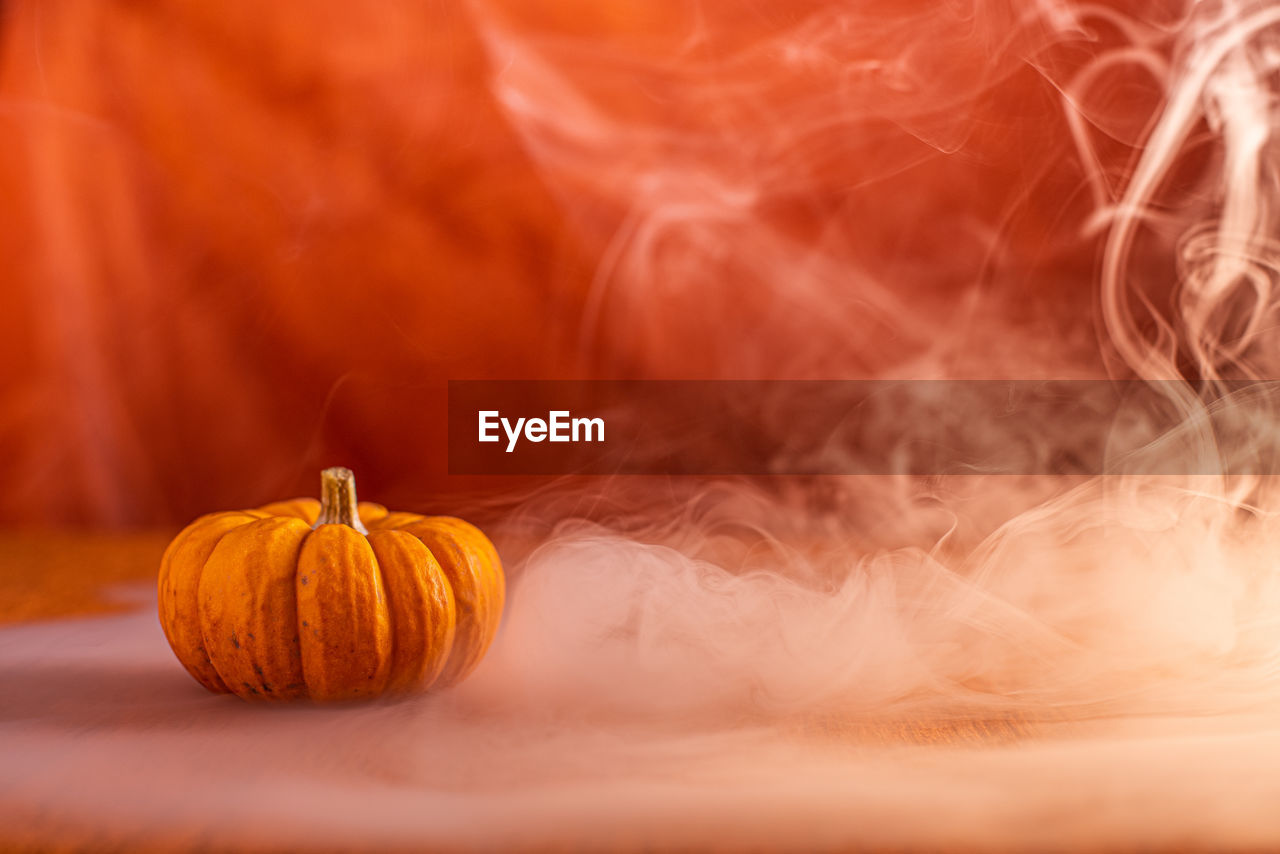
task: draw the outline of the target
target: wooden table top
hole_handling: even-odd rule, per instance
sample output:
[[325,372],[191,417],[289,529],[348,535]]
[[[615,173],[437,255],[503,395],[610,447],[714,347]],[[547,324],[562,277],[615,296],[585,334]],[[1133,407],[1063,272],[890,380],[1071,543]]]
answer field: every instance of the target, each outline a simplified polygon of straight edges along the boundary
[[29,530],[25,531],[0,531],[0,624],[125,610],[127,606],[111,595],[111,588],[122,584],[155,581],[163,550],[177,531],[110,533]]
[[[1280,788],[1268,775],[1245,776],[1213,814],[1196,811],[1178,762],[1198,763],[1200,774],[1244,773],[1213,766],[1221,755],[1246,764],[1280,752],[1280,736],[1260,732],[1249,745],[1179,740],[1165,744],[1145,736],[1076,742],[1070,726],[1029,719],[880,720],[814,713],[730,723],[601,717],[548,704],[546,696],[507,691],[490,673],[438,697],[365,707],[268,709],[205,693],[174,661],[155,620],[153,582],[170,532],[119,533],[0,532],[0,757],[0,850],[742,850],[869,850],[1141,848],[1145,850],[1193,850],[1280,840],[1280,819],[1267,819]],[[1076,822],[1076,817],[1106,814],[1106,822]]]

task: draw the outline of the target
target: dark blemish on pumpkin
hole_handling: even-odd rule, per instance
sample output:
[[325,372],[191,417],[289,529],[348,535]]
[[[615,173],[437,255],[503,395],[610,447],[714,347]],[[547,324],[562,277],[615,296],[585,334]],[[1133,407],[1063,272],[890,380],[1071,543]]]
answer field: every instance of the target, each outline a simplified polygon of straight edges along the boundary
[[269,683],[263,682],[261,687],[268,693],[274,693],[272,688]]
[[255,639],[255,637],[253,633],[247,633],[247,638],[251,639]]
[[240,649],[240,645],[236,636],[234,632],[231,635],[231,641],[233,645],[236,649]]
[[302,626],[304,627],[308,627],[309,623],[305,620],[302,621]]
[[264,672],[260,666],[255,664],[253,668],[256,674],[260,676],[264,676]]
[[301,584],[305,586],[306,585],[308,584],[308,580],[307,576],[302,576],[300,579]]

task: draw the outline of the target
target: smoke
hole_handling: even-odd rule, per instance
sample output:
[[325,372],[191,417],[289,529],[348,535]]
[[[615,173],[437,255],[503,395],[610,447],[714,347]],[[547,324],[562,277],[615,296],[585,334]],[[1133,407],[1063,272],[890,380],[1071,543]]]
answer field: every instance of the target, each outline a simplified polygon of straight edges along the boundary
[[[603,29],[600,40],[540,34],[504,7],[475,5],[494,72],[494,93],[542,176],[583,234],[603,247],[586,308],[582,346],[591,357],[643,375],[766,378],[988,375],[1016,352],[1021,376],[1063,371],[1061,347],[1071,349],[1071,373],[1094,367],[1080,359],[1081,316],[1057,318],[1052,352],[1036,346],[1034,331],[1009,322],[1010,278],[1025,274],[1034,256],[1086,251],[1073,220],[1085,212],[1056,193],[1083,180],[1072,162],[1068,134],[1033,66],[1064,38],[1089,45],[1080,12],[1062,4],[799,3],[772,19],[748,2],[664,7],[661,30],[634,45]],[[1062,278],[1061,262],[1046,273]]]
[[940,549],[857,550],[846,536],[779,539],[785,510],[763,500],[755,508],[710,494],[696,499],[709,509],[682,520],[673,537],[626,533],[583,523],[567,524],[525,561],[506,630],[513,640],[496,651],[484,678],[526,707],[589,716],[714,720],[827,712],[863,717],[1060,719],[1146,712],[1214,713],[1264,701],[1275,693],[1277,589],[1266,568],[1275,537],[1265,527],[1230,526],[1236,507],[1186,488],[1154,486],[1105,497],[1095,481],[1014,516],[961,559]]
[[[1241,733],[1217,758],[1274,784],[1269,728],[1256,720],[1280,695],[1280,633],[1269,392],[1224,395],[1222,380],[1273,376],[1276,336],[1276,107],[1280,11],[1271,3],[1197,3],[1159,13],[1116,5],[956,3],[922,12],[910,5],[826,4],[744,44],[715,15],[747,15],[743,7],[691,11],[681,52],[650,61],[643,53],[521,31],[492,6],[478,4],[501,104],[560,201],[604,242],[582,346],[662,376],[1100,376],[1160,380],[1183,423],[1106,477],[1091,479],[843,479],[756,491],[739,483],[665,496],[672,517],[655,522],[653,506],[602,522],[562,522],[521,565],[505,638],[476,689],[526,708],[588,721],[648,721],[710,727],[821,715],[846,734],[875,721],[1034,721],[1051,734],[1077,724],[1062,750],[1090,777],[1161,790],[1162,805],[1098,798],[1133,809],[1116,825],[1067,796],[1054,805],[1080,830],[1072,845],[1257,844],[1280,829],[1256,814],[1219,823],[1238,793],[1233,771],[1189,772],[1205,738]],[[995,768],[969,756],[978,784],[995,786],[1023,816],[1046,808],[1024,768]],[[990,805],[964,845],[1063,844],[1000,823]],[[1126,765],[1129,750],[1157,731],[1178,770],[1175,783]],[[1016,109],[1047,89],[1055,94],[1062,123],[1039,140],[1018,125]],[[921,845],[908,818],[875,821],[890,844]],[[907,785],[896,804],[948,803],[928,786]],[[1065,445],[1072,426],[1046,423],[1039,438],[1047,452]],[[629,86],[652,97],[652,110],[612,109]],[[1071,252],[1097,256],[1097,275],[1060,260]],[[1152,476],[1184,464],[1219,476]],[[1164,807],[1197,800],[1184,825]],[[1080,347],[1080,321],[1092,324],[1097,345]],[[1002,171],[990,158],[1016,156],[1019,166]],[[1215,825],[1206,837],[1187,827],[1202,819]]]
[[[749,15],[746,6],[692,7],[653,39],[680,46],[655,58],[640,46],[538,35],[488,3],[475,6],[493,62],[497,97],[562,204],[585,223],[611,222],[584,332],[585,348],[641,362],[650,373],[746,376],[1108,376],[1158,380],[1183,422],[1108,477],[1079,485],[1035,479],[928,483],[835,478],[820,487],[840,510],[824,519],[806,499],[774,496],[753,520],[733,498],[725,506],[771,559],[750,567],[697,555],[716,536],[685,518],[674,546],[634,519],[621,529],[564,528],[526,562],[521,594],[539,601],[606,595],[583,608],[633,639],[634,669],[674,680],[668,692],[641,680],[639,693],[735,707],[734,685],[766,708],[831,704],[887,710],[906,704],[1135,711],[1155,702],[1228,707],[1256,691],[1272,696],[1268,524],[1274,514],[1268,404],[1253,393],[1210,398],[1225,379],[1269,377],[1275,356],[1274,229],[1277,20],[1272,3],[1198,3],[1176,9],[1111,5],[956,3],[925,11],[908,4],[824,4],[750,40],[718,18]],[[1058,100],[1060,137],[1041,148],[1015,149],[983,132],[1023,133],[1012,108],[1048,90]],[[1068,274],[1044,254],[1092,252],[1100,258],[1098,273],[1068,282],[1085,300],[1030,277]],[[886,516],[917,520],[931,503],[953,521],[949,529],[885,527]],[[858,240],[881,219],[915,228],[892,243]],[[1096,425],[1043,424],[1045,452],[1068,446],[1069,432]],[[957,171],[975,197],[953,207],[941,163]],[[1053,220],[1057,234],[1032,243],[1020,218]],[[1235,472],[1218,477],[1144,477],[1141,472],[1186,470]],[[1100,345],[1082,353],[1075,323],[1091,321]],[[634,89],[649,95],[652,109],[615,109]],[[1083,206],[1049,193],[1074,177]],[[930,289],[961,276],[937,314]],[[1000,173],[986,157],[1016,153],[1020,168]],[[652,641],[659,626],[699,646]],[[818,230],[794,212],[799,199],[813,210]],[[804,554],[804,543],[833,550],[821,561]],[[876,448],[893,454],[895,437],[885,429]],[[1047,336],[1040,312],[1057,310]],[[802,649],[806,666],[784,665]],[[793,539],[779,549],[780,525]]]
[[[469,10],[484,47],[494,100],[575,235],[598,253],[577,344],[604,374],[669,377],[1107,377],[1165,380],[1183,423],[1105,477],[868,477],[718,481],[641,479],[547,488],[510,509],[491,528],[513,573],[507,616],[491,655],[469,682],[450,692],[383,707],[282,711],[202,696],[169,657],[149,615],[6,629],[0,636],[0,713],[12,745],[0,781],[14,788],[0,818],[76,840],[224,847],[814,849],[1273,847],[1279,842],[1280,745],[1271,711],[1280,696],[1280,496],[1269,474],[1274,417],[1265,394],[1220,395],[1223,380],[1275,375],[1278,9],[1271,3],[1108,4],[995,2],[653,5],[623,29],[597,4],[568,5],[560,22],[479,0]],[[1034,439],[1051,452],[1077,425],[1048,422]],[[1153,475],[1169,462],[1226,474]]]
[[[1201,4],[1193,8],[1188,31],[1195,36],[1180,45],[1181,64],[1172,69],[1166,104],[1114,209],[1105,251],[1101,284],[1103,315],[1110,338],[1122,358],[1143,378],[1192,376],[1212,380],[1224,375],[1257,376],[1275,368],[1265,352],[1268,325],[1273,312],[1274,247],[1269,236],[1274,224],[1267,191],[1275,186],[1274,118],[1275,26],[1280,11],[1266,4]],[[1158,307],[1126,265],[1139,228],[1158,216],[1160,186],[1197,141],[1192,135],[1207,133],[1216,141],[1213,164],[1200,191],[1188,195],[1210,208],[1199,218],[1175,216],[1162,227],[1178,226],[1179,291],[1174,306]],[[1144,334],[1129,305],[1132,300],[1142,300],[1154,331]]]

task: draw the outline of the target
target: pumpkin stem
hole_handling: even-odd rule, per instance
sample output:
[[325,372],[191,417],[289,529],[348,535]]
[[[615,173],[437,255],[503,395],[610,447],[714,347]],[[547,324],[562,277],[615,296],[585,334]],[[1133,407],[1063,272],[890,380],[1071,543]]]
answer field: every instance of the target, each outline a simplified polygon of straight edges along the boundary
[[354,476],[352,471],[344,467],[331,467],[322,471],[321,509],[313,528],[317,528],[325,524],[345,524],[355,529],[362,534],[369,533],[359,518]]

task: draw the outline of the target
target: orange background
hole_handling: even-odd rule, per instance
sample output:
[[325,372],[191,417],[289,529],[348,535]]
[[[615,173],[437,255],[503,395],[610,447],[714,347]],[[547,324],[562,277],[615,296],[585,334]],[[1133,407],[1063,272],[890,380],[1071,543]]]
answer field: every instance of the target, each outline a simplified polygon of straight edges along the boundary
[[[365,497],[420,509],[505,484],[446,477],[444,393],[447,378],[874,376],[912,364],[978,288],[993,328],[1019,323],[1031,338],[1069,339],[1068,322],[1090,312],[1084,287],[1094,251],[1079,229],[1090,203],[1063,122],[1057,82],[1090,58],[1080,43],[1042,55],[1043,65],[993,62],[1011,32],[1035,51],[1038,34],[951,3],[861,3],[835,49],[816,31],[811,51],[783,56],[767,40],[804,20],[819,4],[574,3],[497,6],[409,3],[81,2],[6,2],[0,58],[0,270],[0,455],[10,485],[0,493],[0,523],[175,524],[207,511],[314,492],[317,469],[339,463],[356,469]],[[616,277],[591,336],[580,335],[598,271],[627,223],[665,211],[642,192],[698,192],[702,176],[746,193],[737,215],[676,224]],[[548,95],[545,117],[521,124],[519,94],[539,93],[537,78],[506,78],[513,45],[548,59],[594,110],[579,137],[560,134],[575,108]],[[886,283],[900,301],[879,315],[862,305],[864,279]],[[1138,82],[1098,110],[1139,116],[1148,93]],[[1134,127],[1111,127],[1102,156],[1123,164]],[[964,346],[991,358],[1000,359],[994,339],[976,328]],[[811,258],[833,261],[838,275],[812,279]]]

